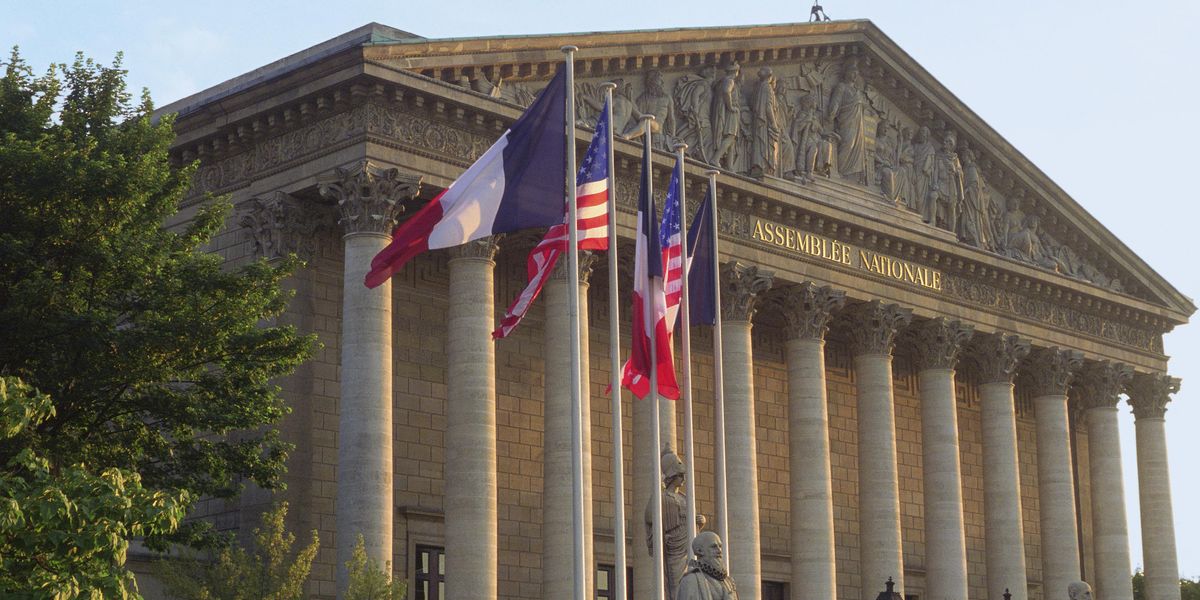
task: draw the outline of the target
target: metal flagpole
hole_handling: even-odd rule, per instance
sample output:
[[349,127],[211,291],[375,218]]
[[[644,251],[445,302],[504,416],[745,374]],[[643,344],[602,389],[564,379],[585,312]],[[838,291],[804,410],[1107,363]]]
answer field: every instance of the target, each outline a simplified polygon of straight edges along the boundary
[[608,224],[610,377],[612,408],[613,455],[614,507],[613,525],[614,539],[614,564],[613,599],[626,600],[626,551],[623,455],[620,342],[617,235],[616,226],[616,184],[612,121],[612,91],[617,87],[615,83],[607,82],[601,85],[605,96],[605,117],[608,134],[608,196],[607,200]]
[[684,168],[685,164],[685,150],[689,147],[684,143],[679,143],[674,146],[679,172],[678,190],[680,211],[681,262],[683,268],[679,326],[681,339],[681,352],[683,383],[684,435],[684,459],[686,472],[687,518],[688,543],[687,547],[688,559],[694,558],[691,541],[696,535],[695,470],[693,431],[693,413],[692,392],[688,274],[690,267]]
[[728,530],[726,463],[726,442],[724,421],[723,382],[723,352],[720,289],[719,227],[717,206],[716,181],[719,170],[708,170],[709,191],[712,195],[711,213],[712,221],[712,230],[713,292],[716,296],[715,301],[715,321],[713,330],[714,420],[715,455],[715,497],[717,532],[723,544],[723,564],[728,569],[730,556]]
[[[649,312],[649,320],[645,314],[642,321],[650,320],[650,347],[649,351],[650,387],[648,399],[652,404],[652,434],[653,448],[651,463],[655,482],[652,486],[652,528],[654,575],[653,597],[657,600],[664,600],[664,547],[662,523],[661,449],[662,451],[660,404],[658,392],[657,361],[657,319],[654,313],[653,286],[651,282],[650,288],[651,297],[644,302],[644,312]],[[649,207],[654,208],[652,160],[651,124],[654,119],[653,115],[642,116],[644,131],[644,156],[643,173]],[[650,230],[646,235],[658,235],[658,230]],[[651,215],[651,224],[655,219],[656,215]]]
[[566,83],[566,121],[564,125],[566,140],[566,164],[568,219],[568,286],[569,302],[568,311],[570,332],[571,364],[571,425],[574,575],[574,600],[587,600],[586,595],[585,535],[590,535],[584,529],[582,440],[581,342],[579,306],[578,235],[575,127],[575,112],[573,54],[579,48],[569,45],[560,48],[565,55]]

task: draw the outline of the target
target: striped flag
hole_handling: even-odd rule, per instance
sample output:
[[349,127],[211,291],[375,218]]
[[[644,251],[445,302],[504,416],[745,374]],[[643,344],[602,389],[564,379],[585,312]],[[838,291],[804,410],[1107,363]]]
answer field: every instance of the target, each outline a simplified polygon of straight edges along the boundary
[[[666,320],[669,332],[673,332],[678,320],[678,316],[682,295],[684,278],[682,256],[680,187],[682,179],[682,163],[677,161],[668,185],[662,220],[659,231],[659,238],[663,256],[664,274],[664,291],[666,307]],[[689,255],[693,252],[689,248]]]
[[[580,250],[608,250],[608,220],[607,205],[608,183],[608,124],[606,118],[607,110],[602,110],[596,125],[596,130],[577,174],[577,212],[578,246]],[[564,213],[561,223],[550,228],[544,237],[530,253],[527,259],[528,284],[509,307],[499,326],[491,335],[495,340],[508,336],[522,320],[537,297],[558,260],[568,248],[568,235],[567,218]]]

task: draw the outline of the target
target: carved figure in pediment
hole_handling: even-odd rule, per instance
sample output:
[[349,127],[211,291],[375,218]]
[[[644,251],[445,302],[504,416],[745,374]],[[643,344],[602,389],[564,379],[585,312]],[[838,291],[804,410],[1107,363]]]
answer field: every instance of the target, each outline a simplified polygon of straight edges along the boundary
[[980,173],[974,150],[964,145],[961,154],[964,194],[959,222],[958,235],[960,240],[973,246],[994,251],[996,247],[993,224],[999,215],[993,207],[984,181]]
[[899,192],[899,150],[897,142],[892,134],[892,126],[885,120],[880,120],[877,126],[874,159],[876,178],[882,193],[887,201],[893,203],[898,202]]
[[918,212],[927,223],[932,223],[932,208],[929,203],[934,159],[937,150],[932,140],[932,135],[928,126],[921,126],[913,140],[913,159],[912,168],[913,194],[912,199],[915,204],[911,207]]
[[905,126],[901,131],[896,141],[897,147],[896,157],[897,163],[895,174],[896,184],[896,206],[916,211],[916,199],[914,175],[914,149],[911,130]]
[[501,93],[503,81],[503,77],[498,77],[496,82],[492,83],[483,72],[479,72],[477,77],[470,82],[472,90],[495,98],[499,98],[503,95]]
[[794,175],[793,171],[796,161],[795,147],[786,126],[794,121],[796,114],[796,109],[793,103],[789,101],[789,92],[781,81],[777,81],[776,88],[776,102],[778,109],[780,133],[779,137],[780,151],[776,177],[789,177]]
[[795,169],[795,178],[802,182],[809,182],[816,175],[831,176],[836,173],[836,151],[835,146],[837,135],[826,130],[825,123],[817,106],[817,96],[811,92],[800,96],[800,107],[793,121],[789,136],[795,145],[796,164]]
[[1034,264],[1047,269],[1058,270],[1058,264],[1047,250],[1042,238],[1042,234],[1040,230],[1040,218],[1036,215],[1028,215],[1025,219],[1022,228],[1010,237],[1007,252],[1008,256],[1018,260]]
[[846,65],[842,79],[833,89],[828,106],[828,114],[840,138],[838,148],[838,170],[843,177],[865,185],[870,180],[869,173],[872,166],[868,164],[868,142],[867,121],[871,103],[867,95],[866,84],[859,72],[856,61],[850,61]]
[[964,199],[964,175],[962,166],[956,150],[957,139],[953,131],[947,131],[943,137],[942,146],[934,156],[932,173],[930,179],[930,195],[926,205],[932,212],[928,222],[934,226],[954,232],[958,232],[958,215]]
[[765,66],[758,73],[758,82],[754,98],[752,114],[753,122],[750,153],[751,163],[749,174],[753,177],[760,178],[767,175],[778,175],[779,171],[782,132],[776,88],[777,80],[771,69]]
[[1019,192],[1008,199],[1007,209],[1001,218],[996,222],[997,248],[1000,253],[1011,256],[1009,249],[1016,234],[1023,229],[1026,216],[1021,207],[1021,196]]
[[731,170],[735,167],[737,144],[742,133],[741,126],[742,121],[741,112],[743,101],[738,79],[740,74],[740,66],[736,61],[724,65],[724,76],[715,84],[712,100],[712,120],[714,150],[712,154],[713,164]]
[[711,154],[713,150],[712,113],[712,101],[714,85],[716,81],[716,67],[710,64],[703,67],[699,74],[685,74],[676,81],[674,88],[674,98],[678,125],[676,131],[678,139],[688,145],[688,153],[706,163],[712,163]]
[[659,149],[670,150],[675,142],[675,117],[673,100],[667,92],[664,77],[661,71],[654,69],[645,74],[645,91],[638,97],[633,109],[635,121],[627,124],[623,135],[628,139],[637,139],[646,131],[639,121],[643,115],[652,115],[656,118],[650,122],[650,130],[655,136],[652,143]]
[[[632,97],[632,86],[622,78],[616,78],[611,81],[617,86],[613,91],[612,122],[612,127],[614,134],[620,137],[624,137],[624,131],[628,128],[636,127],[640,129],[640,124],[634,117],[636,110]],[[595,94],[582,95],[584,101],[592,111],[592,115],[598,115],[603,108],[603,98],[597,86]],[[589,126],[594,125],[594,118]]]

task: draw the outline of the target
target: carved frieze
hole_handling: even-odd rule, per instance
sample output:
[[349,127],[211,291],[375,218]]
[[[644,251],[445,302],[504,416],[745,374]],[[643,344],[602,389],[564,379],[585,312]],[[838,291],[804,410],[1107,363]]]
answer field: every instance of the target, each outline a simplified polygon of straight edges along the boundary
[[784,332],[787,339],[809,339],[822,340],[827,332],[829,323],[835,311],[841,310],[845,303],[845,291],[836,290],[829,286],[820,286],[810,282],[804,282],[800,284],[785,287],[773,299],[774,307],[783,315],[786,324]]
[[256,256],[272,260],[284,258],[293,253],[306,262],[314,256],[318,234],[330,228],[332,224],[328,211],[296,198],[280,190],[265,196],[252,198],[243,205],[238,223],[249,232]]
[[952,369],[956,367],[960,351],[974,333],[974,327],[957,320],[942,318],[934,318],[915,325],[911,330],[910,341],[915,350],[916,363],[919,370],[934,369]]
[[895,339],[900,330],[909,325],[912,319],[912,310],[895,304],[888,304],[875,300],[856,305],[848,309],[846,323],[852,350],[856,355],[879,354],[890,355],[893,351]]
[[1030,385],[1030,390],[1034,397],[1057,395],[1065,395],[1072,379],[1082,366],[1083,358],[1082,353],[1075,350],[1056,347],[1040,349],[1032,353],[1028,359],[1026,372]]
[[971,360],[979,379],[980,383],[1012,383],[1017,373],[1019,365],[1031,350],[1030,342],[1015,335],[1000,333],[975,336],[972,342]]
[[1118,362],[1106,361],[1095,361],[1086,363],[1075,378],[1074,386],[1078,392],[1079,407],[1085,410],[1092,408],[1112,408],[1117,406],[1120,395],[1132,378],[1133,372],[1132,367]]
[[761,293],[770,288],[775,273],[755,266],[742,264],[735,260],[721,264],[721,303],[722,319],[732,321],[750,321],[755,313],[757,301]]
[[1148,418],[1157,419],[1163,418],[1167,409],[1166,405],[1171,401],[1171,395],[1179,391],[1181,384],[1181,380],[1163,373],[1143,374],[1134,375],[1127,388],[1130,404],[1136,419]]
[[396,168],[383,168],[364,160],[350,167],[340,167],[319,181],[319,190],[321,195],[336,202],[339,218],[339,223],[347,234],[369,233],[373,234],[390,235],[403,208],[402,201],[413,197],[419,193],[421,178],[402,174]]

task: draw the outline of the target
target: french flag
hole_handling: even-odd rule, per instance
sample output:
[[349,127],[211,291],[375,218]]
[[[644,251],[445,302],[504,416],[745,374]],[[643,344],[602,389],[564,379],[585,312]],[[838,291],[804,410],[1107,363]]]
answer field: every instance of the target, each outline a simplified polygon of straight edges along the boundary
[[564,199],[564,168],[566,153],[565,118],[566,71],[560,70],[535,101],[508,131],[452,184],[394,231],[392,242],[374,257],[364,283],[370,289],[386,281],[416,255],[428,250],[452,247],[492,235],[534,227],[548,227],[562,222]]
[[689,226],[688,239],[688,248],[690,256],[688,273],[689,297],[689,316],[691,325],[707,324],[715,326],[719,300],[714,269],[714,256],[717,252],[715,224],[715,191],[711,185]]
[[658,217],[654,202],[648,193],[648,178],[652,175],[650,150],[644,149],[642,176],[639,197],[632,310],[633,322],[630,357],[622,369],[622,386],[628,388],[637,398],[644,398],[650,393],[651,351],[655,360],[659,396],[675,400],[681,393],[675,376],[667,316],[667,304],[664,289],[664,261],[658,229],[655,225]]

